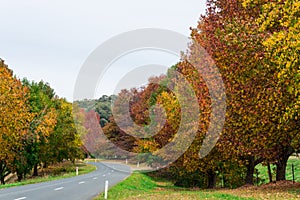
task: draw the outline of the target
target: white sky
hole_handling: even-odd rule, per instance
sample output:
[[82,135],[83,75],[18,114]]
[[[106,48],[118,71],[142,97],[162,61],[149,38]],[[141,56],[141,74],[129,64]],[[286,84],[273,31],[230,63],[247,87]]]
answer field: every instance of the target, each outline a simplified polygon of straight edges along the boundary
[[[0,0],[0,58],[4,59],[9,66],[19,78],[26,77],[31,80],[48,82],[60,97],[66,97],[69,101],[73,101],[73,92],[76,79],[80,69],[85,60],[94,49],[102,43],[112,37],[124,32],[142,28],[159,28],[171,30],[189,36],[190,32],[189,27],[195,27],[199,18],[205,11],[205,0],[133,0],[79,0]],[[106,77],[106,84],[99,85],[98,97],[104,93],[111,94],[114,90],[113,86],[109,82],[117,79]],[[178,59],[169,55],[159,55],[149,53],[163,64],[168,65],[176,63]],[[128,68],[128,63],[135,63],[134,58],[129,56],[127,59],[121,60],[117,63],[118,67]],[[139,54],[139,64],[143,64],[143,59]]]

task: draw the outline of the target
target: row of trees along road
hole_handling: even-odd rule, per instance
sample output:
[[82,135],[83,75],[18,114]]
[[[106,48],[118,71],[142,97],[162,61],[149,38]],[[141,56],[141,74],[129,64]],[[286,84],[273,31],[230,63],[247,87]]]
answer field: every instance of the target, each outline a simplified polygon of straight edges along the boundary
[[42,82],[31,82],[25,79],[21,81],[14,76],[12,71],[5,65],[2,59],[0,65],[0,142],[1,146],[0,157],[0,178],[1,184],[5,184],[5,177],[12,173],[16,173],[20,182],[27,174],[32,172],[34,176],[38,176],[38,166],[45,167],[49,164],[60,162],[64,160],[70,160],[74,162],[76,158],[83,158],[83,154],[81,148],[82,144],[80,135],[85,133],[85,128],[80,129],[82,133],[77,132],[73,118],[72,105],[62,98],[56,96],[54,90],[46,83]]
[[[122,111],[122,107],[118,108],[118,103],[129,96],[133,96],[130,102],[130,116],[138,124],[144,126],[149,125],[151,112],[149,108],[156,103],[162,104],[166,112],[167,120],[163,128],[155,136],[148,138],[131,137],[119,128],[112,117],[105,125],[103,129],[109,139],[126,150],[138,152],[152,152],[163,147],[176,136],[181,118],[181,109],[178,99],[175,94],[162,86],[175,78],[172,70],[182,73],[192,86],[197,97],[201,113],[198,119],[199,126],[195,140],[186,152],[175,162],[166,168],[165,172],[172,175],[178,185],[207,187],[212,188],[222,181],[224,186],[235,187],[245,184],[252,184],[256,165],[261,164],[268,166],[272,164],[276,166],[276,181],[285,180],[287,161],[292,154],[300,151],[299,116],[299,102],[300,80],[299,76],[300,34],[299,28],[300,2],[292,0],[275,1],[259,0],[207,0],[206,14],[200,17],[197,27],[191,29],[191,37],[192,41],[186,54],[177,65],[172,67],[166,76],[153,77],[161,86],[151,83],[145,88],[128,90],[124,90],[115,98],[114,109]],[[215,62],[223,79],[226,91],[226,99],[227,107],[225,124],[219,140],[210,153],[205,158],[199,159],[199,151],[210,121],[211,107],[211,101],[207,85],[196,69],[192,66],[189,60],[197,61],[199,53],[199,46],[203,47]],[[165,158],[169,156],[171,152],[165,152]],[[147,157],[145,161],[155,161]],[[131,134],[137,134],[133,128]],[[178,86],[175,90],[183,89]],[[221,87],[214,84],[215,88]],[[188,137],[189,131],[184,136]],[[126,123],[127,118],[122,123]]]

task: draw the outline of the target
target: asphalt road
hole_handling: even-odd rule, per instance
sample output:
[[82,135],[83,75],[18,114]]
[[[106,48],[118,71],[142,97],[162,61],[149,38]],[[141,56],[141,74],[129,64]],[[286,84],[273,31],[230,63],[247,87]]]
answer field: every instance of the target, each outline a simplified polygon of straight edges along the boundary
[[110,187],[116,184],[124,179],[129,176],[131,172],[129,167],[124,165],[107,163],[90,163],[97,166],[97,170],[91,173],[70,178],[47,182],[9,188],[0,190],[0,200],[87,200],[91,199],[100,193],[104,191],[105,183],[107,179]]

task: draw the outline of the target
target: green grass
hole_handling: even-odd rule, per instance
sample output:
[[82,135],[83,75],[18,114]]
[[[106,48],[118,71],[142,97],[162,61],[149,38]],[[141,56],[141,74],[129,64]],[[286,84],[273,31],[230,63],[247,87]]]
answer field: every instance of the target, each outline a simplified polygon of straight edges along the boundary
[[[264,199],[271,200],[276,199],[283,200],[287,199],[294,200],[300,198],[300,184],[294,184],[287,186],[281,186],[267,185],[260,187],[252,186],[254,187],[245,187],[234,189],[227,189],[205,190],[183,188],[174,186],[172,182],[159,177],[153,176],[144,172],[135,171],[132,175],[122,182],[109,189],[108,195],[108,199],[129,200],[133,199],[136,200],[146,200],[179,199],[183,200],[188,199],[210,199],[215,200],[219,199],[236,200],[249,199],[247,200]],[[291,165],[294,164],[295,176],[296,182],[300,182],[300,159],[297,157],[291,157],[288,162],[286,176],[287,180],[292,180],[292,174]],[[267,170],[266,166],[259,165],[257,168],[259,171],[260,184],[269,182]],[[99,200],[104,199],[104,195],[103,193],[94,199]],[[275,181],[275,173],[273,178]]]
[[292,180],[292,164],[294,164],[295,180],[296,182],[300,182],[300,158],[295,157],[291,157],[293,158],[290,158],[288,162],[287,169],[286,179],[288,180]]
[[[289,158],[286,171],[286,180],[293,180],[292,173],[292,163],[294,166],[294,170],[295,180],[296,182],[300,182],[300,158],[294,156]],[[258,173],[259,181],[259,185],[267,183],[269,183],[269,179],[267,167],[260,164],[255,168],[258,170],[259,174]],[[276,179],[275,171],[276,171],[275,165],[271,165],[271,166],[273,181]],[[254,176],[256,177],[256,173]],[[255,182],[256,184],[256,179]]]
[[153,190],[156,186],[155,182],[153,181],[147,176],[141,173],[135,172],[134,172],[131,176],[124,181],[118,184],[109,190],[109,193],[110,199],[119,199],[128,197],[143,193],[147,193]]
[[[131,176],[122,182],[113,187],[109,189],[108,195],[108,199],[116,199],[120,200],[125,199],[127,200],[132,199],[141,199],[145,200],[147,199],[151,200],[160,199],[158,200],[165,199],[226,199],[231,200],[254,199],[252,198],[246,198],[235,196],[235,195],[212,191],[210,190],[188,190],[184,188],[174,187],[170,182],[162,180],[155,180],[149,176],[145,173],[141,172],[134,172]],[[105,194],[101,194],[94,199],[97,200],[104,199],[103,196]]]
[[45,182],[49,181],[62,179],[64,178],[68,178],[76,176],[75,168],[77,165],[79,175],[89,173],[97,169],[96,168],[94,165],[92,165],[84,163],[76,163],[76,166],[72,164],[69,164],[51,168],[51,170],[50,175],[39,177],[34,178],[26,179],[20,182],[10,183],[11,184],[0,185],[0,189],[12,187],[25,185],[30,184]]

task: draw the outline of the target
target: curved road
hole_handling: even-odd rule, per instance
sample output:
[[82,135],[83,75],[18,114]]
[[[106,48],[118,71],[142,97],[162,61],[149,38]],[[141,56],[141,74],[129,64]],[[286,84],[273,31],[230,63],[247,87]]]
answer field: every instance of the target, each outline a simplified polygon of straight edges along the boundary
[[9,188],[0,190],[0,200],[62,200],[87,200],[91,199],[100,193],[104,191],[105,181],[108,179],[109,187],[116,184],[124,179],[130,175],[131,171],[129,167],[124,165],[107,163],[89,163],[97,166],[97,170],[91,173],[70,178],[47,182],[16,187]]

